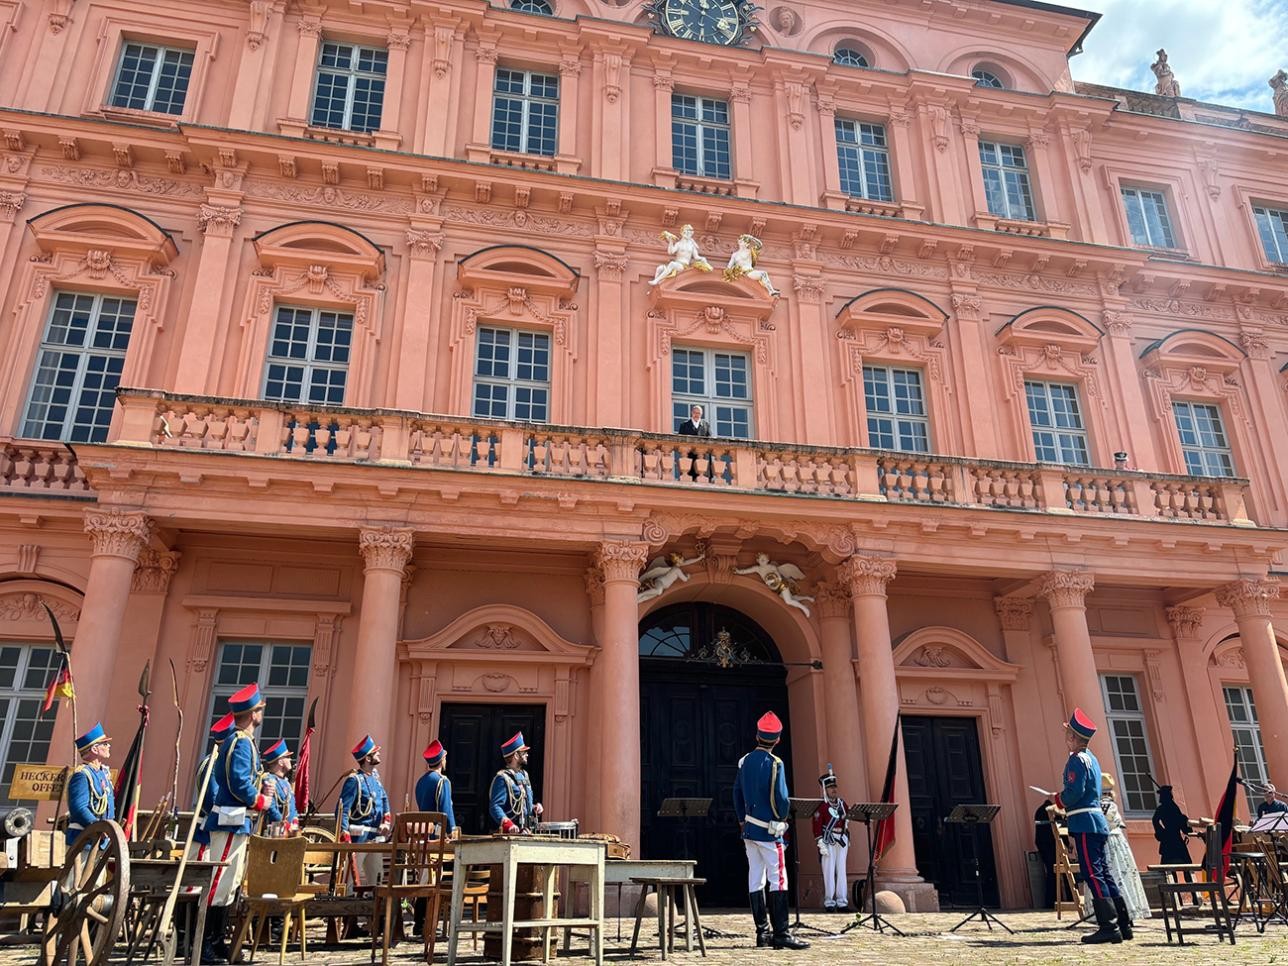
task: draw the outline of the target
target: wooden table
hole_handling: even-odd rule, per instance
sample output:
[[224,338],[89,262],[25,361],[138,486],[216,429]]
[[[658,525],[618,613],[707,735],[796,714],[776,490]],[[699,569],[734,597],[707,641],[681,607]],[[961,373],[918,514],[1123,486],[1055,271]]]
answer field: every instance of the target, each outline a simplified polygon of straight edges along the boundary
[[[577,927],[590,928],[593,954],[597,966],[603,964],[603,900],[606,846],[602,841],[517,835],[462,838],[455,843],[452,902],[450,912],[448,966],[455,966],[460,932],[501,932],[502,966],[510,966],[514,928],[539,928],[543,930],[544,961],[548,962],[551,928]],[[464,891],[468,867],[481,865],[500,866],[502,871],[502,918],[500,922],[476,923],[462,920]],[[589,870],[590,898],[590,915],[585,918],[558,919],[552,916],[555,874],[559,866]],[[546,918],[516,921],[514,917],[514,898],[517,870],[520,865],[548,866],[544,885]]]
[[[130,862],[131,878],[130,899],[139,899],[144,906],[154,907],[153,914],[142,922],[143,930],[158,928],[163,905],[175,883],[179,862],[178,858],[134,858]],[[209,894],[217,871],[226,867],[227,863],[218,861],[189,859],[185,865],[180,889],[196,888],[196,893],[189,893],[197,908],[196,921],[190,941],[190,964],[199,966],[207,909],[206,898]],[[166,948],[162,962],[168,966],[175,961],[176,949]],[[184,901],[182,891],[179,900]]]

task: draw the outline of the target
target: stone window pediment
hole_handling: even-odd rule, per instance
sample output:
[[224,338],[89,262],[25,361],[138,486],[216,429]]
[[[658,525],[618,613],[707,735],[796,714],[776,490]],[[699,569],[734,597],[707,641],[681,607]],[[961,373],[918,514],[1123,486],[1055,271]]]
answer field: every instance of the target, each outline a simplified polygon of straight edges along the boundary
[[879,289],[857,296],[844,304],[836,315],[842,330],[857,333],[867,331],[884,332],[893,327],[899,328],[904,334],[919,336],[927,340],[934,339],[941,333],[947,318],[946,313],[928,299],[908,291],[897,289]]
[[138,259],[150,266],[166,266],[177,256],[178,250],[172,236],[149,218],[126,208],[103,204],[73,204],[37,215],[28,221],[28,229],[40,250],[48,255],[87,255],[91,252],[102,251],[117,259]]
[[563,260],[542,250],[525,246],[495,246],[479,250],[462,258],[458,264],[457,279],[463,288],[490,288],[503,290],[518,286],[529,292],[569,299],[576,293],[580,282],[580,274]]
[[1225,374],[1236,371],[1246,356],[1244,350],[1219,335],[1199,330],[1181,330],[1151,344],[1142,351],[1141,357],[1150,368],[1180,369],[1201,368],[1207,372]]
[[1048,345],[1055,345],[1066,351],[1084,355],[1094,349],[1103,334],[1101,329],[1079,314],[1066,309],[1051,307],[1041,307],[1028,310],[1016,316],[1000,328],[996,334],[1000,345],[1015,347],[1036,347],[1043,348]]
[[690,270],[658,283],[650,292],[654,311],[685,313],[704,310],[709,306],[720,307],[728,316],[761,320],[769,317],[778,301],[759,283],[745,277],[729,281],[717,271],[705,272]]
[[307,268],[320,264],[335,272],[346,272],[368,277],[376,277],[384,273],[384,255],[380,248],[361,234],[345,227],[325,222],[298,222],[273,228],[255,237],[253,243],[261,265],[271,268]]
[[537,661],[543,663],[588,665],[593,662],[596,648],[566,640],[539,617],[526,610],[510,605],[485,605],[465,613],[434,634],[422,639],[405,641],[399,644],[400,658],[406,661]]
[[893,659],[899,675],[910,674],[935,677],[972,678],[1008,682],[1016,680],[1022,668],[996,657],[974,638],[962,631],[953,628],[932,626],[918,629],[905,636],[894,648]]

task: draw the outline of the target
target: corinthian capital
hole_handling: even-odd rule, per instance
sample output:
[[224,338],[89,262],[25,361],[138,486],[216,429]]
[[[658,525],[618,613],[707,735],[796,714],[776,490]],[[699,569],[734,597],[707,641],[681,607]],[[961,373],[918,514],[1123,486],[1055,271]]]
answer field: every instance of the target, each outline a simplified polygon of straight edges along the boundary
[[1046,598],[1050,607],[1084,607],[1086,595],[1094,588],[1094,575],[1084,571],[1054,571],[1045,575],[1041,580],[1038,591],[1039,595]]
[[413,529],[388,526],[363,528],[359,535],[359,550],[364,559],[366,571],[379,570],[391,570],[401,573],[413,554]]
[[848,585],[840,581],[829,581],[820,585],[815,592],[816,606],[823,618],[849,617],[851,604],[851,595]]
[[839,568],[839,578],[853,596],[885,596],[887,583],[896,575],[897,566],[894,559],[863,554],[856,554],[849,557]]
[[233,230],[239,225],[243,210],[239,207],[226,207],[207,204],[202,204],[198,216],[198,224],[204,234],[216,237],[231,237]]
[[1004,630],[1029,630],[1032,614],[1032,602],[1029,598],[1006,597],[998,597],[994,599],[996,613]]
[[144,548],[141,553],[132,580],[132,592],[166,594],[173,575],[178,568],[181,555],[176,551],[160,551]]
[[1173,630],[1173,634],[1178,640],[1194,638],[1198,628],[1201,624],[1205,615],[1205,609],[1181,605],[1177,605],[1166,608],[1166,617]]
[[639,542],[615,541],[607,541],[600,544],[595,553],[595,564],[603,574],[603,578],[605,582],[625,580],[637,583],[642,568],[647,559],[648,551],[648,544]]
[[1231,609],[1237,618],[1250,616],[1269,617],[1271,602],[1279,598],[1280,592],[1280,580],[1274,577],[1238,580],[1216,589],[1216,599],[1220,605]]
[[144,512],[113,509],[93,509],[86,511],[84,529],[91,539],[93,556],[120,556],[137,563],[151,535],[153,523]]

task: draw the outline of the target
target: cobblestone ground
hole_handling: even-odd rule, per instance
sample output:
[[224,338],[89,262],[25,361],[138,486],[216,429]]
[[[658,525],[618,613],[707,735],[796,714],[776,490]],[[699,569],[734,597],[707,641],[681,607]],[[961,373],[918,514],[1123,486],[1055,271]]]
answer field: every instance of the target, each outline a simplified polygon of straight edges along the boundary
[[[928,914],[895,916],[890,919],[907,934],[904,938],[856,930],[838,938],[805,933],[813,945],[808,951],[793,953],[755,949],[747,914],[704,915],[704,922],[738,938],[707,940],[708,958],[678,949],[669,962],[726,966],[759,963],[789,966],[876,964],[883,966],[964,966],[976,964],[1086,966],[1106,963],[1151,966],[1181,966],[1185,964],[1247,964],[1288,966],[1288,926],[1272,926],[1261,936],[1249,925],[1237,929],[1237,945],[1217,944],[1214,938],[1202,936],[1182,947],[1167,945],[1160,920],[1143,923],[1134,942],[1115,946],[1087,947],[1078,943],[1079,930],[1067,931],[1052,913],[1004,913],[1001,919],[1015,931],[1013,936],[972,923],[956,934],[947,933],[963,914]],[[369,948],[356,941],[341,947],[322,947],[320,927],[315,944],[311,929],[308,962],[352,966],[370,963]],[[622,942],[617,941],[616,923],[610,920],[605,962],[632,962],[628,952],[631,921],[622,921]],[[0,966],[30,966],[36,959],[33,947],[0,949]],[[641,937],[641,952],[634,962],[659,962],[655,927],[646,927]],[[390,962],[402,964],[421,962],[419,942],[406,942],[391,953]],[[805,914],[803,922],[838,931],[848,920],[844,917]],[[575,952],[558,956],[559,964],[589,963],[591,957]],[[465,943],[461,962],[471,964],[488,962]],[[259,951],[256,963],[276,964],[276,951]],[[291,947],[285,962],[301,963],[297,948]],[[440,944],[435,963],[446,963],[446,951]]]

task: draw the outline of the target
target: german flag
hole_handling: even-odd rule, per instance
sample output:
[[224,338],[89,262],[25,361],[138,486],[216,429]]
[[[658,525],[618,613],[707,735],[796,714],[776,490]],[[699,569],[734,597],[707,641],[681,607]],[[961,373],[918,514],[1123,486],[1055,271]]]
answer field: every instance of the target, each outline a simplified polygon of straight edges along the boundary
[[52,707],[56,698],[62,697],[74,700],[75,696],[70,668],[65,651],[60,651],[60,665],[56,674],[47,687],[41,711],[42,715],[48,713]]
[[[890,753],[880,801],[888,804],[895,802],[895,789],[897,770],[899,741],[901,729],[901,716],[897,715],[894,724]],[[873,860],[879,860],[895,841],[895,821],[893,816],[880,820],[873,847]]]

